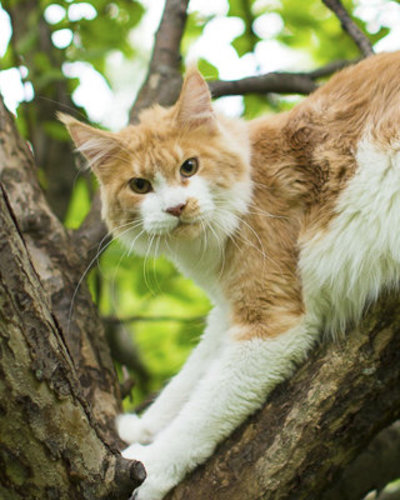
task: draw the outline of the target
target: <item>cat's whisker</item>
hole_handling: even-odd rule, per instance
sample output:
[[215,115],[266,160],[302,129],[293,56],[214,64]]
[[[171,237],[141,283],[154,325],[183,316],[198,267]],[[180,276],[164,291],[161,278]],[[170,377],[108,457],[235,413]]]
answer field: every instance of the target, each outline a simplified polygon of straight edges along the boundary
[[156,268],[156,259],[159,254],[159,249],[161,244],[161,240],[163,237],[162,235],[158,235],[156,236],[155,247],[155,257],[153,257],[153,273],[154,281],[159,293],[161,294],[162,290],[159,283]]
[[[73,309],[76,297],[80,287],[87,276],[92,267],[95,262],[98,262],[99,257],[117,238],[117,236],[113,237],[101,248],[99,248],[104,240],[109,236],[108,234],[103,238],[98,246],[98,249],[95,255],[85,269],[82,274],[75,288],[72,296],[70,305],[68,313],[67,324],[67,335],[70,331]],[[118,237],[125,234],[132,229],[129,226],[126,230],[121,233]],[[118,228],[125,226],[125,224],[118,226]]]
[[144,259],[143,271],[143,275],[145,284],[151,295],[155,296],[156,294],[153,289],[150,282],[147,277],[147,269],[148,261],[151,256],[151,248],[153,243],[156,236],[156,235],[152,234],[150,239],[146,252]]
[[225,253],[224,251],[222,238],[213,227],[211,222],[207,227],[210,230],[216,241],[218,250],[220,255],[219,258],[221,262],[221,266],[220,270],[218,274],[218,279],[220,279],[223,273],[225,266]]

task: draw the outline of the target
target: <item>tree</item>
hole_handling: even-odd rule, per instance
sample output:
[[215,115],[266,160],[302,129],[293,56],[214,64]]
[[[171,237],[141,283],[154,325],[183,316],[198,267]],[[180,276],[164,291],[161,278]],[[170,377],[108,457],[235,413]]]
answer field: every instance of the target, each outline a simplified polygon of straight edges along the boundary
[[[58,51],[51,42],[52,28],[45,20],[42,7],[33,2],[4,2],[13,24],[13,40],[5,59],[7,64],[18,64],[22,56],[36,94],[47,98],[22,105],[17,123],[1,103],[0,108],[0,242],[0,339],[0,497],[5,498],[125,498],[144,477],[142,464],[122,459],[118,451],[121,446],[112,423],[121,406],[121,390],[106,341],[105,330],[113,330],[114,353],[121,363],[120,335],[115,318],[101,318],[83,278],[107,232],[100,221],[100,204],[95,196],[84,222],[76,229],[66,229],[60,221],[66,217],[74,187],[72,172],[73,157],[62,131],[52,117],[60,104],[74,105],[68,96],[74,83],[61,72],[66,58],[84,57],[102,71],[108,49],[116,47],[130,57],[133,51],[126,43],[127,33],[139,20],[142,10],[139,3],[95,3],[100,14],[92,24],[86,20],[68,25],[81,40],[68,52]],[[398,453],[399,431],[398,424],[372,439],[400,416],[399,317],[396,293],[381,298],[343,343],[320,345],[291,380],[276,388],[263,409],[242,425],[216,452],[206,464],[200,467],[170,494],[168,498],[358,498],[400,476]],[[336,19],[316,0],[310,12],[298,13],[294,2],[288,0],[280,7],[287,29],[280,37],[290,45],[307,46],[317,27],[320,38],[340,40],[329,50],[315,49],[315,58],[322,66],[306,73],[273,73],[231,82],[214,79],[209,82],[213,95],[246,94],[245,111],[252,116],[257,108],[280,108],[288,105],[271,94],[310,94],[322,79],[360,55],[352,45],[354,39],[365,57],[371,53],[371,44],[338,1],[325,0],[351,37],[344,38]],[[134,123],[140,110],[156,102],[169,106],[176,99],[181,81],[181,43],[187,21],[188,0],[167,0],[157,35],[146,78],[129,116]],[[253,50],[259,39],[253,29],[255,18],[253,2],[231,1],[230,13],[245,19],[245,31],[233,41],[239,54]],[[104,287],[98,275],[91,276],[91,294],[101,301]],[[369,442],[385,473],[374,474],[377,468],[368,464]],[[188,36],[200,31],[192,15],[189,19]],[[302,26],[302,36],[294,39],[290,32],[297,24]],[[92,192],[91,178],[84,179],[85,192]],[[319,27],[336,26],[334,33],[328,35]],[[146,372],[139,362],[139,374],[143,383]],[[200,65],[215,73],[209,63],[200,60]],[[370,39],[378,39],[386,33],[382,30]],[[136,352],[131,366],[138,369]],[[38,179],[45,185],[46,199]],[[20,132],[31,142],[29,147]],[[323,12],[321,21],[315,11]]]

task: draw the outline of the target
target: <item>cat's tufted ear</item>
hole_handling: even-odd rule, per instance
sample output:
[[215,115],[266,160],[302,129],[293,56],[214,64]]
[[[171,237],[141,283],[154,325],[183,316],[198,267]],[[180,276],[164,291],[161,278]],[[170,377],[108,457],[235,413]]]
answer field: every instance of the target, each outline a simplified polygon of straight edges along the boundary
[[180,96],[176,104],[177,118],[178,124],[182,126],[206,126],[210,129],[214,130],[217,125],[215,115],[212,107],[211,96],[207,83],[196,68],[192,67],[188,71],[184,80]]
[[57,117],[66,127],[71,137],[75,144],[76,148],[87,160],[89,165],[93,170],[97,176],[101,177],[102,171],[110,158],[121,146],[118,139],[114,133],[104,131],[90,126],[79,121],[68,115],[58,112]]

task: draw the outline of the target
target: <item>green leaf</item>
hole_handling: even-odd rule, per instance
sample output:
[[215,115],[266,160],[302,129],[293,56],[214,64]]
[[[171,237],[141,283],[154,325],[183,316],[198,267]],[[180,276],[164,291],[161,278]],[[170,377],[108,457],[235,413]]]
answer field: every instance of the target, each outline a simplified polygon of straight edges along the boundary
[[201,58],[198,62],[198,68],[206,80],[207,79],[214,80],[219,78],[219,73],[217,68],[205,59]]

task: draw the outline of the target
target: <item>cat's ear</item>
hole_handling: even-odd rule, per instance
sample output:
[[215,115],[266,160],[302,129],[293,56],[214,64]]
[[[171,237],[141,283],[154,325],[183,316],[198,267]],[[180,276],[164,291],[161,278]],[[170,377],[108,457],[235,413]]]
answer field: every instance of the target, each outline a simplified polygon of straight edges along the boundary
[[215,115],[212,106],[211,95],[207,83],[196,68],[192,67],[188,71],[184,80],[180,96],[176,104],[177,120],[179,125],[184,126],[207,126],[210,130],[214,130],[217,126]]
[[66,127],[77,149],[87,160],[89,165],[93,170],[97,176],[101,177],[102,171],[110,158],[116,153],[121,146],[116,134],[98,129],[83,123],[66,114],[58,113],[57,117]]

